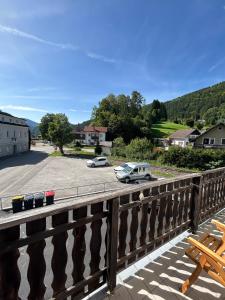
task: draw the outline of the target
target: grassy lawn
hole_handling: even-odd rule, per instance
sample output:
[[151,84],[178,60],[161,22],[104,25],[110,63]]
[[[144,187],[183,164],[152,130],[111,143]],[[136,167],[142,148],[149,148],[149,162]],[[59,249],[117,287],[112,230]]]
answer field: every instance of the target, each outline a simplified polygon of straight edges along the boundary
[[173,123],[174,122],[160,122],[162,123],[154,124],[153,124],[151,129],[153,134],[155,138],[165,138],[167,137],[176,131],[182,129],[188,129],[189,127],[185,125]]

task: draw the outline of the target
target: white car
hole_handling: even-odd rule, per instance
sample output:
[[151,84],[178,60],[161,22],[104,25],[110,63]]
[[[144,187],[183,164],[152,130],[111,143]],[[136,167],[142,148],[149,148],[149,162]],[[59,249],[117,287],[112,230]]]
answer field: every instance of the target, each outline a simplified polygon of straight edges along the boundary
[[109,166],[110,165],[108,159],[105,157],[97,157],[95,158],[87,161],[87,166],[90,167],[106,166]]

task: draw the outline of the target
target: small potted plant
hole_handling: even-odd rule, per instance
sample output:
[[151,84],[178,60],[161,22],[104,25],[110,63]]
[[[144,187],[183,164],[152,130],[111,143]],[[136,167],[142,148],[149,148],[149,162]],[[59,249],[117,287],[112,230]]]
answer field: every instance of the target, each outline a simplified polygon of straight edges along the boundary
[[13,213],[21,212],[23,209],[23,203],[24,197],[22,196],[18,196],[20,195],[13,197],[12,200],[12,207]]
[[33,209],[34,201],[34,196],[32,195],[26,195],[24,198],[24,210],[26,210]]
[[54,203],[54,199],[55,193],[54,191],[47,191],[46,193],[45,191],[46,205],[50,205]]
[[35,208],[42,207],[44,202],[44,193],[41,192],[34,195]]

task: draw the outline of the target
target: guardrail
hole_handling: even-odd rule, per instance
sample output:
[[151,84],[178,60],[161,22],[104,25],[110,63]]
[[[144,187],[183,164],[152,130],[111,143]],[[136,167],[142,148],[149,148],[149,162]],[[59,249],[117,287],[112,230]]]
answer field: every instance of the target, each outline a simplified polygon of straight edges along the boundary
[[121,191],[116,191],[55,204],[38,209],[16,214],[1,220],[0,231],[0,299],[9,300],[20,299],[74,299],[81,298],[96,290],[106,283],[111,292],[115,288],[117,273],[150,252],[189,228],[194,232],[198,229],[198,224],[218,211],[225,206],[225,167],[200,174],[192,174],[173,179],[133,186],[129,186]]
[[[117,181],[119,180],[114,180],[116,181],[98,183],[89,185],[84,185],[71,187],[67,188],[49,189],[47,189],[55,192],[55,202],[64,200],[68,200],[75,197],[80,197],[97,194],[106,192],[113,191],[124,188],[124,183],[123,186]],[[12,209],[12,205],[8,205],[13,197],[17,195],[13,194],[7,194],[9,195],[4,195],[0,196],[0,210],[8,210]],[[38,193],[44,193],[47,191],[45,190],[37,191],[36,191],[28,193],[20,193],[24,196],[32,195]]]

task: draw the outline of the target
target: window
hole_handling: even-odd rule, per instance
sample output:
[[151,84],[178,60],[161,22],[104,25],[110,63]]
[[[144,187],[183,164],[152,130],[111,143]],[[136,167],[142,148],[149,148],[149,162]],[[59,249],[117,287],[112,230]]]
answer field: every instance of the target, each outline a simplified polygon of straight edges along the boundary
[[136,169],[133,169],[133,173],[138,173],[138,168],[134,168]]
[[225,145],[225,138],[221,138],[221,144],[224,145]]
[[215,138],[204,138],[203,143],[205,145],[211,145],[215,144]]
[[203,143],[204,145],[208,145],[209,143],[209,138],[204,138]]

